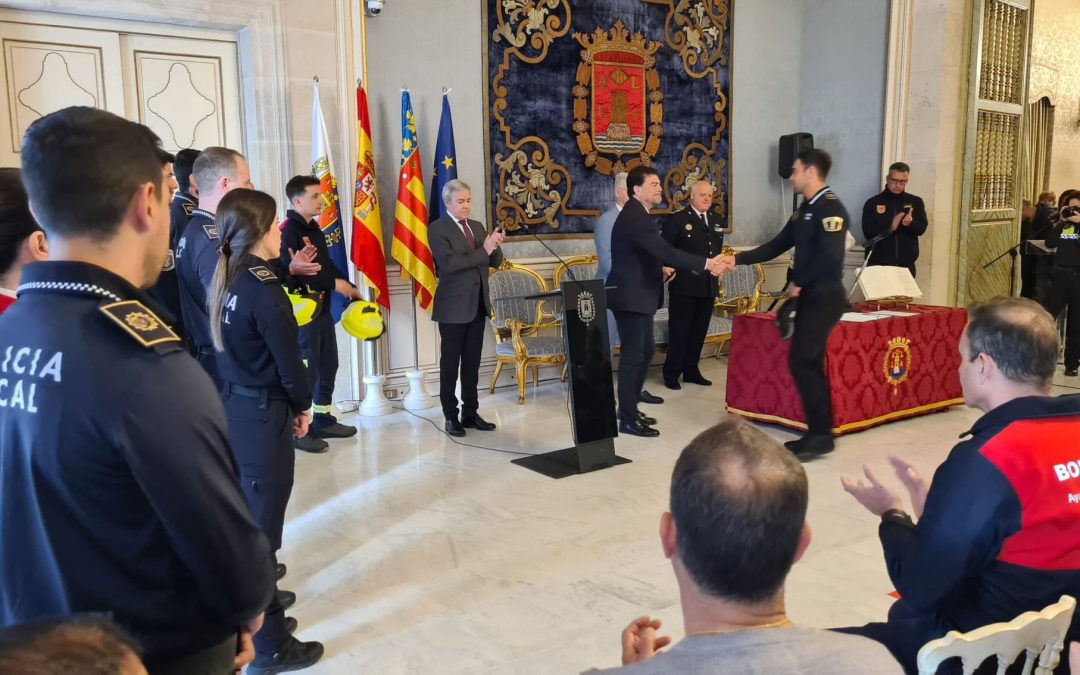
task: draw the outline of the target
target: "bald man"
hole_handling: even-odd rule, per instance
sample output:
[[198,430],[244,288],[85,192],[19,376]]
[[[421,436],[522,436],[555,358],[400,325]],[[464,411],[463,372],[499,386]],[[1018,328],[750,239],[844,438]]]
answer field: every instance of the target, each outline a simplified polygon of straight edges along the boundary
[[[700,373],[699,362],[718,291],[718,279],[703,270],[699,273],[679,273],[669,281],[669,325],[670,333],[667,357],[663,367],[664,382],[669,389],[680,390],[679,377],[685,382],[705,386],[713,384]],[[711,212],[714,190],[712,184],[706,181],[696,181],[690,189],[690,206],[669,216],[664,222],[662,235],[671,245],[686,252],[710,258],[721,253],[725,226],[723,217]]]

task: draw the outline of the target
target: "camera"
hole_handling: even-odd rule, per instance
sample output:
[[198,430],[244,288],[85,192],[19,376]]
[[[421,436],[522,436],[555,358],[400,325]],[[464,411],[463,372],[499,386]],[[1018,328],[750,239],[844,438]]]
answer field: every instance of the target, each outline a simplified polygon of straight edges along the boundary
[[1060,212],[1060,219],[1064,220],[1080,215],[1080,207],[1071,206],[1067,206],[1062,208]]
[[385,4],[385,0],[365,0],[365,5],[367,13],[372,16],[376,16],[380,14]]

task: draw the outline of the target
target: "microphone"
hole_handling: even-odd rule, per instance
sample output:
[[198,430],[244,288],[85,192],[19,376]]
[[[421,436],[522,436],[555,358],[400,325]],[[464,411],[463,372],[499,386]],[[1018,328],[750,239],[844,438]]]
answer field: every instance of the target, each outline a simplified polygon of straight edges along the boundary
[[572,282],[578,285],[579,290],[581,288],[580,281],[575,276],[570,266],[542,239],[530,229],[526,223],[522,222],[518,225],[525,230],[529,235],[539,243],[564,266],[567,274]]

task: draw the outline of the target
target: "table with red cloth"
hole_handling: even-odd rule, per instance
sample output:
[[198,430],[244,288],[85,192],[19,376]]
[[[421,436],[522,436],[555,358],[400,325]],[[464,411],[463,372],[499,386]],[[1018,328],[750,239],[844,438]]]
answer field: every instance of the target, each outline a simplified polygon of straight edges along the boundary
[[[830,335],[827,345],[826,365],[832,408],[832,430],[838,435],[901,419],[938,411],[964,403],[958,373],[959,359],[958,344],[967,319],[965,310],[945,307],[913,305],[887,309],[914,314],[910,316],[895,316],[867,322],[840,322]],[[800,430],[807,429],[800,399],[787,366],[790,343],[782,341],[774,324],[775,312],[763,312],[735,316],[728,364],[726,402],[728,412],[753,420],[774,423]],[[855,312],[876,312],[876,306],[861,304],[854,307]]]

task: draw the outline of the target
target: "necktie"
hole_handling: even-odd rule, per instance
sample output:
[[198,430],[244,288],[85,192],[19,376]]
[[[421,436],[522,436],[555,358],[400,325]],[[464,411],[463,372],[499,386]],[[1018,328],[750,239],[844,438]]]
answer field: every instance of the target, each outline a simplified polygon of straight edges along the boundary
[[458,222],[463,229],[463,232],[470,248],[470,249],[475,250],[476,244],[474,236],[471,229],[466,220],[462,220]]
[[706,229],[707,231],[708,227],[708,223],[707,216],[705,213],[700,214],[700,216],[702,222]]

